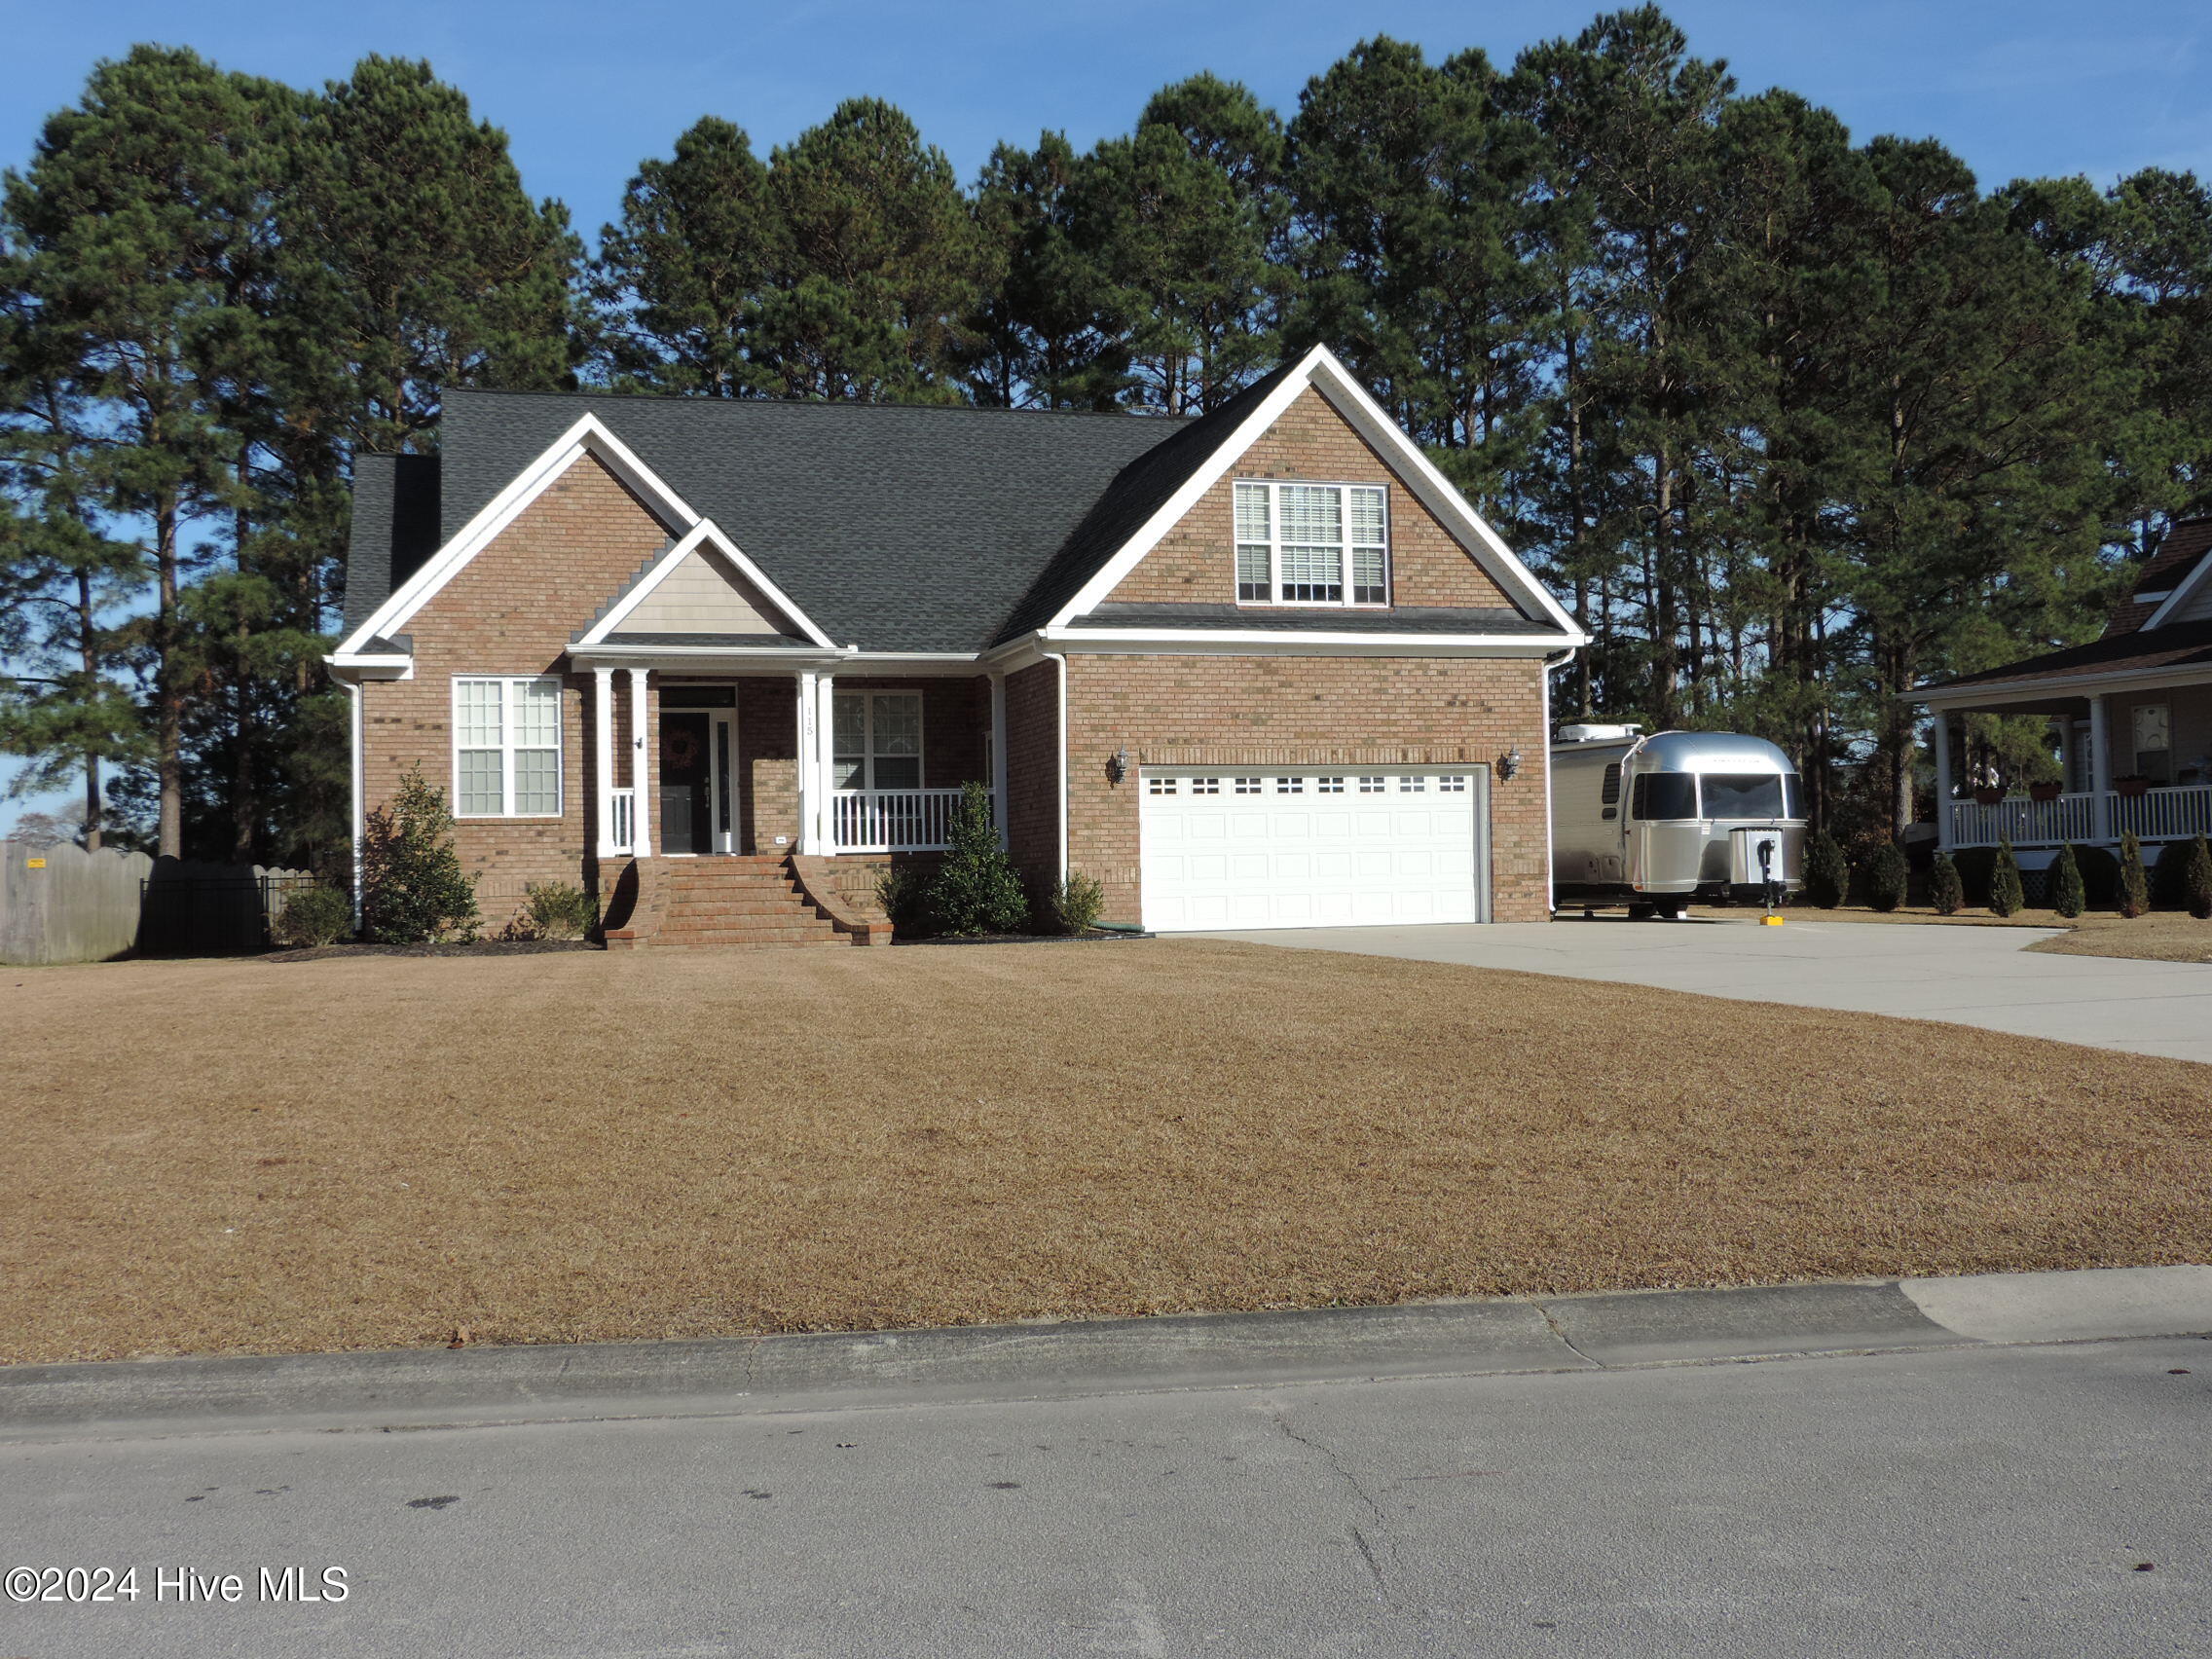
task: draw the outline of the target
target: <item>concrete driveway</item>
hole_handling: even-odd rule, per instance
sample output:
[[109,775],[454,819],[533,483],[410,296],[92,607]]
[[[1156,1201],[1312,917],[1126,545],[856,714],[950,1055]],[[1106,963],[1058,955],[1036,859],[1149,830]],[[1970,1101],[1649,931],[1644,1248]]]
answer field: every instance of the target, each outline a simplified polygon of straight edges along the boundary
[[1620,917],[1563,919],[1549,924],[1446,925],[1256,931],[1209,935],[1284,947],[1326,949],[1639,984],[1731,998],[1935,1019],[2111,1049],[2212,1063],[2212,965],[2029,953],[2023,947],[2053,933],[2043,929],[1814,921],[1793,914],[1782,928],[1762,928],[1753,920],[1630,921]]

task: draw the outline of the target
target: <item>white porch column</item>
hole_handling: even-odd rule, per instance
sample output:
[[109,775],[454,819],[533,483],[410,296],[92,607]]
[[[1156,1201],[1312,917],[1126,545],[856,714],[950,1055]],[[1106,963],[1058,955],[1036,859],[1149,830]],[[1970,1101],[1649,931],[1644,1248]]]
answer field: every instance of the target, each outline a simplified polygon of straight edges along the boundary
[[795,709],[794,767],[798,803],[798,829],[795,851],[809,856],[819,853],[816,834],[819,775],[814,759],[816,751],[815,728],[818,706],[815,692],[816,675],[804,670],[795,676]]
[[1952,777],[1948,710],[1938,708],[1934,710],[1935,723],[1933,737],[1936,797],[1939,850],[1947,854],[1954,849]]
[[1009,800],[1005,675],[995,672],[989,676],[990,695],[992,787],[994,802],[994,816],[1001,849],[1008,847],[1011,811]]
[[2094,835],[2099,842],[2113,840],[2111,791],[2112,785],[2107,701],[2104,695],[2096,694],[2089,697],[2089,754]]
[[834,787],[834,674],[822,671],[815,676],[817,702],[815,724],[815,782],[816,821],[814,831],[819,850],[825,857],[837,852],[834,809],[832,802]]
[[611,667],[599,666],[594,669],[594,758],[597,780],[597,855],[602,861],[614,856],[618,850],[612,838],[613,824],[612,737],[613,711]]
[[628,670],[630,684],[630,724],[632,751],[634,852],[639,859],[652,856],[653,847],[650,796],[650,734],[648,722],[647,669],[634,668]]
[[2073,751],[2073,726],[2070,717],[2053,716],[2049,722],[2055,735],[2061,771],[2061,793],[2072,792],[2075,775],[2075,758]]

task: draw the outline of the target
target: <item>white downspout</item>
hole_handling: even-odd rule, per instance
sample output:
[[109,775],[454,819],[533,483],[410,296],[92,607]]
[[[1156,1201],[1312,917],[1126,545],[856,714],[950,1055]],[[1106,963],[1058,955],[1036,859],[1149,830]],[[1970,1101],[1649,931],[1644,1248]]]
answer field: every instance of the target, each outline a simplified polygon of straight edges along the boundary
[[346,682],[350,707],[349,717],[350,759],[350,771],[352,919],[355,933],[360,931],[363,919],[362,899],[365,832],[364,685],[358,680]]
[[1556,875],[1554,864],[1553,795],[1550,751],[1552,743],[1551,678],[1554,670],[1572,661],[1573,651],[1571,647],[1561,653],[1556,662],[1547,656],[1542,663],[1542,719],[1540,731],[1541,752],[1537,759],[1544,772],[1544,859],[1546,882],[1547,921],[1556,910]]

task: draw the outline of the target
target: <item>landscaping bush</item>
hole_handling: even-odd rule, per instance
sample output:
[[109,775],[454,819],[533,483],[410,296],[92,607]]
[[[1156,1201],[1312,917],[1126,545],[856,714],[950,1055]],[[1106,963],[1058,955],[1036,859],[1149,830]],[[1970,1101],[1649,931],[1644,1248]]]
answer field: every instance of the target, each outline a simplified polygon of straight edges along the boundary
[[2120,872],[2119,861],[2109,849],[2091,845],[2078,845],[2068,848],[2074,858],[2083,882],[2084,907],[2088,909],[2113,909],[2118,902]]
[[453,821],[443,793],[413,769],[401,781],[390,803],[369,810],[364,823],[362,868],[362,932],[370,941],[382,943],[416,943],[475,938],[478,920],[473,880],[463,871],[452,843]]
[[1072,871],[1053,893],[1051,904],[1054,920],[1063,932],[1077,936],[1095,927],[1103,907],[1103,888],[1097,878]]
[[[2189,845],[2183,870],[2183,890],[2184,907],[2197,919],[2212,919],[2212,846],[2201,831]],[[2173,855],[2174,848],[2170,847],[2160,862]]]
[[950,935],[971,935],[1018,932],[1028,921],[1028,902],[1019,876],[992,828],[989,792],[981,783],[967,783],[953,813],[945,858],[929,889],[929,909],[938,926]]
[[926,918],[927,883],[909,866],[892,866],[879,873],[874,884],[875,897],[879,905],[896,930],[908,929],[920,925]]
[[2000,917],[2010,917],[2024,907],[2025,898],[2018,865],[2009,840],[2001,840],[1990,880],[1987,908]]
[[1865,888],[1869,906],[1878,912],[1894,912],[1905,900],[1909,869],[1901,849],[1893,841],[1879,844],[1867,858],[1865,865]]
[[2048,873],[2047,880],[2050,906],[2060,917],[2071,918],[2082,915],[2085,903],[2085,894],[2082,874],[2071,846],[2062,846]]
[[313,886],[292,894],[272,930],[275,943],[291,948],[322,946],[333,943],[352,931],[353,917],[350,898],[344,892],[333,887]]
[[2147,878],[2138,838],[2133,832],[2122,832],[2120,862],[2120,879],[2117,907],[2121,916],[2129,918],[2140,917],[2149,909],[2150,903]]
[[1957,867],[1950,855],[1937,851],[1932,866],[1929,886],[1931,907],[1939,915],[1955,915],[1964,905],[1963,888]]
[[566,882],[531,883],[526,886],[526,913],[531,938],[542,940],[579,940],[586,937],[598,921],[596,900],[579,887]]
[[1964,900],[1969,906],[1987,906],[1997,860],[1997,849],[1985,847],[1964,848],[1953,855],[1953,861],[1961,881]]
[[1821,908],[1835,908],[1843,903],[1850,887],[1850,868],[1842,847],[1832,834],[1824,830],[1814,833],[1807,851],[1802,895],[1805,903]]

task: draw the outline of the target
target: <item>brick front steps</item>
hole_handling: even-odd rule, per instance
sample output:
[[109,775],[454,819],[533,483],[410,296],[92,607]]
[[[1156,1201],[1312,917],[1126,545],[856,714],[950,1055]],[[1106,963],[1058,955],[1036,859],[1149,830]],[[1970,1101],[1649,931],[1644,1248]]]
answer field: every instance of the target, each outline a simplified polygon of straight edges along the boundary
[[666,861],[660,879],[666,891],[659,925],[650,937],[650,947],[849,946],[855,940],[806,897],[783,856],[719,857]]

